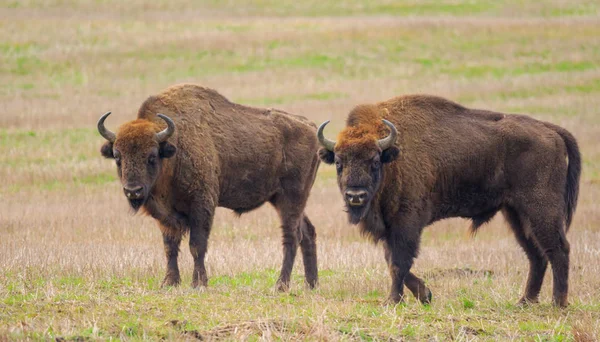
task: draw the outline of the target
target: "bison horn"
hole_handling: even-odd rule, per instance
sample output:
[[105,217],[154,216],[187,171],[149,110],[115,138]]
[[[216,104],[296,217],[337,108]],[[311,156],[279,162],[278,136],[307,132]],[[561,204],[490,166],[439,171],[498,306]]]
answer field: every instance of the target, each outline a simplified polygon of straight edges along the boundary
[[337,142],[328,139],[324,137],[324,135],[323,131],[325,127],[325,126],[331,121],[327,120],[319,126],[317,133],[317,136],[320,143],[323,147],[332,152],[336,143]]
[[156,138],[159,143],[161,143],[167,140],[175,131],[175,126],[174,122],[170,118],[165,115],[161,114],[157,114],[157,116],[164,120],[167,124],[167,128],[164,130],[156,134]]
[[384,119],[383,120],[384,124],[385,124],[389,127],[390,131],[390,132],[389,136],[383,139],[378,140],[378,145],[381,149],[382,151],[387,149],[393,146],[396,140],[397,136],[397,130],[395,126],[390,122]]
[[105,127],[104,124],[105,119],[111,114],[111,112],[107,112],[100,118],[97,124],[97,128],[101,136],[105,138],[107,140],[113,144],[116,139],[116,135]]

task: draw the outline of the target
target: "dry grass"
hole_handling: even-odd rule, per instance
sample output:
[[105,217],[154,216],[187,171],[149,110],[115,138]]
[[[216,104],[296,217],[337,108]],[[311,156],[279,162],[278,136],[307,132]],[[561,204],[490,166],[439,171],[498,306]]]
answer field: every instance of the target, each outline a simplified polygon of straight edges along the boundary
[[[600,20],[596,1],[549,1],[532,4],[497,2],[492,5],[468,1],[421,2],[353,1],[342,5],[332,1],[207,2],[199,7],[186,2],[54,1],[11,1],[0,9],[0,199],[0,339],[95,338],[147,339],[350,340],[563,340],[592,341],[600,337],[600,209],[597,203],[600,193],[600,95]],[[435,295],[432,306],[421,306],[410,296],[406,306],[383,307],[389,281],[380,247],[370,245],[346,222],[332,167],[322,166],[307,210],[318,231],[318,251],[321,285],[316,291],[304,290],[299,259],[290,294],[275,293],[273,286],[281,263],[280,231],[275,213],[266,206],[239,219],[224,209],[217,212],[207,260],[211,286],[203,292],[190,289],[192,260],[184,246],[180,260],[185,284],[175,289],[159,289],[165,266],[160,236],[152,219],[130,215],[116,179],[113,163],[102,159],[98,152],[102,140],[93,129],[98,116],[109,109],[115,113],[111,126],[131,119],[144,98],[174,83],[191,81],[207,85],[238,101],[263,106],[274,106],[307,116],[316,122],[332,119],[331,130],[339,129],[347,112],[356,103],[381,100],[403,93],[426,92],[446,96],[471,106],[524,113],[565,126],[578,137],[584,158],[581,201],[569,238],[572,248],[570,307],[561,311],[550,306],[550,271],[546,278],[540,305],[516,307],[527,272],[526,258],[499,217],[473,238],[468,237],[465,220],[445,220],[426,230],[415,272],[424,276]]]

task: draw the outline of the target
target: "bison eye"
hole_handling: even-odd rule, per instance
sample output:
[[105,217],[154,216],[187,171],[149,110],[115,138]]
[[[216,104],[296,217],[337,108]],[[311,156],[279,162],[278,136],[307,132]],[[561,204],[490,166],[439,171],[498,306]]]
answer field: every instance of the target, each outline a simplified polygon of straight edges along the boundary
[[156,156],[152,155],[148,157],[148,164],[152,165],[155,164],[156,160]]
[[114,157],[116,165],[119,167],[121,166],[121,160],[120,156],[115,156],[115,159]]
[[372,163],[372,167],[374,170],[378,170],[380,168],[381,164],[382,163],[378,160],[374,160]]
[[341,162],[340,160],[336,160],[335,163],[336,168],[338,172],[342,170],[343,167]]

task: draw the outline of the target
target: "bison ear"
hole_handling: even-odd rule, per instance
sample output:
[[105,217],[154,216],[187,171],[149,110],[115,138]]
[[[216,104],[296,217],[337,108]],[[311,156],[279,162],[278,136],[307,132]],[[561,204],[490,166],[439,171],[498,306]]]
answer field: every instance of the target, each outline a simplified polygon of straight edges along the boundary
[[334,152],[330,151],[325,148],[320,148],[318,152],[319,157],[324,163],[329,164],[333,164],[335,156]]
[[167,142],[162,142],[161,144],[160,142],[159,154],[160,158],[170,158],[174,156],[176,152],[177,148],[173,145]]
[[101,148],[101,153],[105,158],[109,158],[113,159],[114,158],[113,151],[113,143],[108,141],[104,143]]
[[395,146],[393,146],[383,151],[381,155],[381,162],[384,163],[388,163],[394,161],[398,156],[400,152],[399,148]]

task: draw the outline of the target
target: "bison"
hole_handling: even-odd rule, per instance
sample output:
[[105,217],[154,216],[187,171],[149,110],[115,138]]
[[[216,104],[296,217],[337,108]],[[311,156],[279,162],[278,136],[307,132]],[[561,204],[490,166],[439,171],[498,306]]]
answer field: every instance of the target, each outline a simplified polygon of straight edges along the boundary
[[515,115],[468,108],[440,97],[425,95],[406,95],[375,104],[359,105],[350,112],[345,126],[335,142],[324,137],[323,131],[329,120],[322,124],[317,132],[322,147],[318,152],[321,160],[336,167],[338,186],[343,195],[350,223],[359,225],[362,232],[374,241],[383,243],[392,283],[388,301],[394,303],[402,301],[404,284],[423,303],[431,302],[431,293],[422,280],[409,271],[418,254],[421,234],[424,228],[438,220],[454,217],[471,218],[473,233],[500,210],[507,220],[517,240],[527,255],[530,266],[525,292],[519,303],[537,302],[549,260],[553,271],[553,303],[562,307],[567,305],[569,262],[569,244],[565,235],[572,221],[577,202],[581,164],[580,154],[576,140],[568,131],[558,126],[522,115]]
[[137,119],[126,123],[115,133],[107,129],[104,123],[110,112],[103,115],[97,125],[99,133],[107,140],[101,148],[101,155],[115,160],[119,179],[130,206],[136,213],[139,209],[157,220],[162,234],[167,265],[163,286],[173,286],[181,283],[177,259],[182,237],[189,232],[189,247],[194,260],[192,287],[206,286],[208,280],[204,260],[216,206],[232,209],[237,215],[250,211],[267,202],[271,203],[280,217],[283,233],[283,264],[277,285],[280,290],[286,290],[289,286],[292,268],[299,243],[302,252],[307,286],[313,288],[318,282],[315,228],[304,211],[319,163],[317,152],[316,126],[303,117],[290,114],[280,110],[248,107],[231,102],[215,90],[192,84],[184,84],[171,87],[156,95],[149,97],[139,108]]

